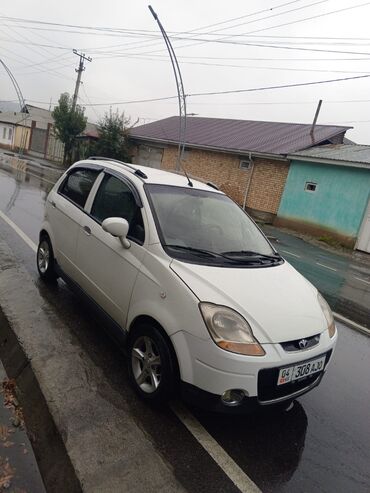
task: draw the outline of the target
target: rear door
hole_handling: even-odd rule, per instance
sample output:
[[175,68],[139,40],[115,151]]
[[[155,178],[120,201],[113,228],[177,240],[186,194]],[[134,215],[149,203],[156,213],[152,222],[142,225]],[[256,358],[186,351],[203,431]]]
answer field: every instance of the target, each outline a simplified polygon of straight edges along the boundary
[[[92,203],[88,214],[84,216],[83,221],[79,230],[77,247],[78,283],[120,326],[125,327],[129,303],[133,287],[145,253],[144,243],[145,239],[145,233],[141,203],[139,196],[135,188],[128,180],[111,174],[107,169],[94,198],[89,199]],[[103,230],[101,224],[107,217],[121,217],[126,219],[130,225],[128,237],[131,243],[130,249],[124,248],[120,240]]]
[[77,168],[72,168],[63,181],[57,191],[50,194],[48,198],[48,205],[47,212],[52,229],[53,235],[53,243],[54,253],[58,263],[65,273],[74,279],[76,275],[76,250],[78,234],[81,222],[85,214],[84,209],[87,200],[94,183],[100,171],[98,167],[79,167]]

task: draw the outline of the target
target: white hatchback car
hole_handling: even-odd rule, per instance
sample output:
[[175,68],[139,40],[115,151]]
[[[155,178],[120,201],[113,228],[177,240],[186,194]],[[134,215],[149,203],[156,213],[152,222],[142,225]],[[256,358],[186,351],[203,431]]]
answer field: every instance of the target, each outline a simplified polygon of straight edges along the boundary
[[101,158],[91,158],[76,163],[63,174],[48,195],[37,255],[38,271],[44,280],[62,278],[87,296],[111,324],[119,338],[126,341],[130,379],[138,394],[149,401],[163,401],[181,386],[184,397],[215,410],[244,410],[253,404],[266,405],[291,400],[319,385],[338,339],[331,309],[315,288],[277,253],[257,226],[241,208],[213,185],[187,179],[182,175]]

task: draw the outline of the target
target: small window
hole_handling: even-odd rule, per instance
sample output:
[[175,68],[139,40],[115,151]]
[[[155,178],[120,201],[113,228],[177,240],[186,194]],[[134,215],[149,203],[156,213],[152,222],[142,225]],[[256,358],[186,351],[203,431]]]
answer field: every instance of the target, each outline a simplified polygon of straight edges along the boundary
[[12,136],[13,132],[12,128],[8,128],[8,140],[12,140]]
[[249,160],[240,160],[239,168],[243,170],[249,170],[251,167],[251,161]]
[[4,126],[3,131],[3,139],[6,139],[6,129]]
[[304,190],[312,193],[316,191],[317,187],[317,183],[311,182],[307,182],[306,181]]
[[74,171],[72,171],[67,177],[59,190],[61,194],[82,208],[83,208],[96,178],[99,172],[95,170],[87,169],[79,169]]
[[129,228],[128,237],[137,240],[141,245],[144,241],[144,226],[141,211],[136,203],[134,195],[128,186],[122,181],[110,175],[106,175],[103,180],[96,194],[92,208],[91,214],[99,223],[103,222],[106,218],[113,217],[120,217],[126,219],[129,224]]

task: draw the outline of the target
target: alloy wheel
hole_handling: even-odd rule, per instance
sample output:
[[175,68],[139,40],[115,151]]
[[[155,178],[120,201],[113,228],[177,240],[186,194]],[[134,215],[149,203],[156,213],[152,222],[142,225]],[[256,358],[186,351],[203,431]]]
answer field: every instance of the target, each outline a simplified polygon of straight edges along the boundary
[[140,336],[135,342],[132,348],[131,355],[131,361],[133,374],[137,384],[144,393],[154,393],[158,388],[161,381],[161,358],[157,347],[154,341],[149,336]]
[[48,242],[46,240],[42,240],[40,244],[38,251],[38,260],[37,258],[39,270],[43,274],[45,274],[48,269],[50,260],[50,250]]

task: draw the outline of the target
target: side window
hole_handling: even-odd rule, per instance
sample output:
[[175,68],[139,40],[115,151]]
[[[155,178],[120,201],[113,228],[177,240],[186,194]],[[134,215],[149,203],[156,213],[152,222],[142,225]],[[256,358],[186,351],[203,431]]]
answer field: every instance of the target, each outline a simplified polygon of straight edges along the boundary
[[142,244],[145,236],[144,231],[144,226],[141,211],[136,202],[132,192],[128,186],[122,181],[110,175],[106,175],[103,180],[96,194],[91,211],[91,215],[100,223],[105,219],[111,217],[120,217],[126,219],[129,224],[129,229],[128,236],[136,240]]
[[59,190],[60,195],[61,194],[82,208],[83,208],[85,204],[91,189],[97,176],[99,172],[95,170],[85,169],[78,169],[75,171],[73,171],[69,174]]

